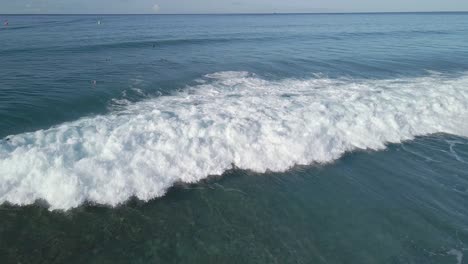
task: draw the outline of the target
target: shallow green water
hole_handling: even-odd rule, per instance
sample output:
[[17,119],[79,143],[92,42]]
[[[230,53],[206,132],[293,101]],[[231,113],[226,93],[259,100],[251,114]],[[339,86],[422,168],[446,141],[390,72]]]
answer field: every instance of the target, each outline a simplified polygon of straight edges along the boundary
[[116,208],[85,206],[66,212],[50,211],[39,205],[20,207],[3,206],[0,211],[0,256],[4,263],[280,263],[467,263],[463,257],[468,247],[468,208],[466,204],[468,193],[468,140],[445,135],[435,135],[399,145],[391,145],[387,150],[379,152],[359,152],[350,154],[330,165],[297,167],[284,174],[269,173],[259,174],[236,170],[228,172],[222,177],[213,177],[198,185],[174,187],[165,197],[146,203],[134,200]]

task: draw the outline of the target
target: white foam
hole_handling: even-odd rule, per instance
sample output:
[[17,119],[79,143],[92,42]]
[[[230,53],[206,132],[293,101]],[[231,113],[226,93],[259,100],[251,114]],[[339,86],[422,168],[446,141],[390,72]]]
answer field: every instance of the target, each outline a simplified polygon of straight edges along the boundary
[[161,196],[176,182],[194,183],[208,176],[221,174],[233,165],[258,172],[286,170],[296,164],[324,163],[336,160],[346,152],[358,149],[383,149],[388,142],[396,143],[422,135],[440,132],[468,136],[468,75],[452,78],[435,75],[426,77],[388,80],[338,80],[323,78],[300,80],[267,81],[245,72],[221,72],[206,76],[206,82],[171,96],[164,96],[126,106],[120,111],[67,123],[45,130],[11,136],[9,140],[0,141],[0,201],[23,205],[32,203],[37,199],[45,199],[53,209],[70,209],[87,201],[115,206],[133,196],[146,200]]
[[462,264],[463,260],[463,252],[455,249],[452,249],[446,253],[449,255],[453,255],[456,259],[456,264]]

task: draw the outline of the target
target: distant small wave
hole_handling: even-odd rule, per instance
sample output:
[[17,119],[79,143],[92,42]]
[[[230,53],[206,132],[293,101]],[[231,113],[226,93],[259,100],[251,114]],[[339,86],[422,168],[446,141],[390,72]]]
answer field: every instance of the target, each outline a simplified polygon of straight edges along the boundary
[[33,28],[33,26],[10,26],[8,27],[0,27],[0,30],[17,30],[26,29]]
[[125,42],[107,43],[103,44],[89,45],[77,47],[66,48],[71,50],[90,51],[101,50],[116,49],[139,48],[146,48],[166,46],[186,45],[197,44],[217,43],[221,43],[233,41],[237,39],[227,38],[199,38],[201,39],[193,38],[187,39],[171,39],[149,40],[145,41]]
[[[113,42],[103,43],[85,44],[81,43],[77,45],[61,46],[56,46],[21,48],[13,48],[4,50],[0,50],[0,55],[11,55],[29,53],[33,54],[39,52],[97,52],[105,50],[116,50],[154,48],[162,48],[174,46],[193,45],[203,45],[239,42],[262,42],[280,39],[284,36],[278,35],[263,36],[248,35],[244,36],[228,36],[224,37],[196,38],[166,39],[159,39]],[[395,31],[381,32],[383,31],[346,32],[311,33],[305,35],[295,34],[289,34],[289,38],[293,39],[298,38],[314,40],[345,40],[351,38],[363,38],[382,37],[386,36],[393,37],[401,37],[408,36],[413,37],[419,35],[447,35],[452,33],[449,31],[425,30],[405,30],[403,31]],[[23,26],[25,27],[7,28],[3,28],[6,30],[11,30],[25,28],[30,28],[33,26]]]
[[212,175],[219,175],[234,166],[258,172],[287,170],[295,165],[332,162],[348,152],[360,149],[382,150],[389,143],[396,143],[412,139],[416,136],[442,132],[468,137],[468,74],[453,79],[439,74],[425,77],[382,80],[365,80],[317,78],[305,79],[266,80],[246,72],[219,72],[204,76],[204,82],[171,96],[162,96],[137,103],[119,102],[123,107],[109,114],[85,118],[36,132],[14,135],[0,141],[0,202],[9,202],[20,205],[30,204],[39,199],[47,201],[52,209],[69,209],[90,202],[115,206],[134,196],[145,201],[164,195],[168,188],[179,182],[194,183]]
[[413,38],[419,35],[448,35],[453,33],[449,31],[425,30],[403,30],[401,31],[387,31],[389,32],[381,31],[372,31],[358,32],[360,31],[352,32],[345,32],[328,35],[331,38],[339,39],[349,37],[384,37],[382,36],[399,37],[408,36]]
[[117,42],[82,45],[68,46],[64,47],[60,46],[56,47],[34,47],[26,49],[16,49],[0,50],[0,54],[11,55],[18,53],[32,53],[48,51],[81,52],[96,52],[104,50],[130,49],[153,48],[158,48],[171,46],[192,45],[201,45],[219,43],[231,43],[234,41],[266,41],[272,39],[271,37],[235,37],[233,38],[198,38],[176,39],[160,39],[139,41]]

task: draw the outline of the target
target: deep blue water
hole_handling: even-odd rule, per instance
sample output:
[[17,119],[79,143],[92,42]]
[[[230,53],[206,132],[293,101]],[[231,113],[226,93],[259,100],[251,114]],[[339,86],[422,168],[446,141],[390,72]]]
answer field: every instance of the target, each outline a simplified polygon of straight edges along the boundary
[[[255,15],[203,16],[21,16],[9,17],[10,27],[1,29],[2,44],[0,48],[2,67],[0,74],[1,83],[0,136],[36,130],[84,116],[106,112],[112,99],[123,98],[122,93],[127,90],[126,99],[136,101],[162,93],[166,94],[184,87],[205,74],[223,71],[249,71],[268,79],[297,78],[308,78],[318,73],[334,78],[346,76],[361,78],[389,78],[426,75],[428,70],[457,75],[468,68],[467,28],[466,13],[457,14],[426,14],[310,15]],[[136,86],[144,92],[144,97],[130,89]],[[94,79],[99,85],[93,89],[91,84]]]
[[405,14],[216,15],[98,16],[0,16],[10,23],[0,29],[0,202],[5,204],[0,209],[0,258],[7,263],[120,262],[209,263],[467,263],[468,244],[468,13],[413,13]]

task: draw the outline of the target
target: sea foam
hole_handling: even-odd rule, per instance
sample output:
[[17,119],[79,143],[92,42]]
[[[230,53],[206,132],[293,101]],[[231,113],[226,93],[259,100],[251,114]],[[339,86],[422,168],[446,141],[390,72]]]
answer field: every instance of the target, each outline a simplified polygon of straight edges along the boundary
[[146,200],[164,195],[168,188],[179,182],[194,183],[211,175],[219,175],[233,166],[258,172],[287,170],[293,166],[334,161],[347,152],[359,149],[384,150],[386,143],[396,143],[422,135],[440,132],[468,136],[468,74],[457,77],[446,77],[435,74],[425,77],[384,80],[361,80],[316,78],[304,80],[289,79],[278,81],[269,81],[245,72],[220,72],[205,76],[203,82],[171,96],[163,96],[128,105],[119,111],[66,123],[45,130],[14,135],[0,141],[0,203],[7,202],[20,205],[33,204],[38,198],[47,201],[52,209],[71,209],[87,201],[115,206],[134,196]]

